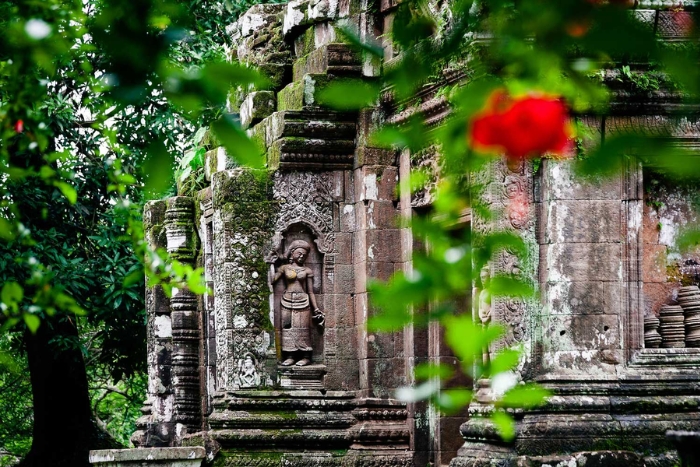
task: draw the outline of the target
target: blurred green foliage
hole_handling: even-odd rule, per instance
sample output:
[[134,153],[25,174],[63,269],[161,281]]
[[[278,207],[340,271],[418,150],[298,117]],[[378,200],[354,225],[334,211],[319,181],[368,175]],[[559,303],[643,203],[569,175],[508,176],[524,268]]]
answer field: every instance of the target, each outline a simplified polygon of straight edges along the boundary
[[165,250],[151,251],[144,240],[141,215],[143,201],[173,192],[175,166],[201,168],[201,148],[194,132],[223,116],[225,97],[232,86],[263,79],[253,70],[226,62],[227,27],[253,2],[209,1],[50,0],[46,1],[0,1],[0,236],[0,336],[4,358],[0,363],[0,406],[7,409],[0,417],[0,445],[18,455],[25,455],[31,444],[32,406],[28,369],[22,336],[53,320],[71,321],[80,331],[80,339],[56,333],[50,343],[55,352],[78,348],[84,359],[73,364],[87,366],[93,415],[98,425],[126,446],[145,395],[145,344],[144,275],[151,283],[163,282],[166,289],[185,282],[196,293],[205,293],[200,270],[168,259]]

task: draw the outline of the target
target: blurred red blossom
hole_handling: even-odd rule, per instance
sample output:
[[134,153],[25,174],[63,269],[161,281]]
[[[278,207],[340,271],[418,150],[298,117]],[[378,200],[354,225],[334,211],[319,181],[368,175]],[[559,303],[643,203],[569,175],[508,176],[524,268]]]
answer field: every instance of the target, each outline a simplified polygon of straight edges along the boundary
[[566,156],[570,154],[573,148],[573,142],[571,138],[571,127],[567,108],[560,99],[539,95],[531,95],[513,99],[504,90],[497,90],[489,97],[486,107],[472,118],[470,128],[471,145],[474,149],[487,152],[504,152],[507,158],[515,160],[538,157],[548,153]]
[[17,133],[22,133],[24,130],[24,124],[22,119],[20,119],[16,121],[14,127],[14,131]]

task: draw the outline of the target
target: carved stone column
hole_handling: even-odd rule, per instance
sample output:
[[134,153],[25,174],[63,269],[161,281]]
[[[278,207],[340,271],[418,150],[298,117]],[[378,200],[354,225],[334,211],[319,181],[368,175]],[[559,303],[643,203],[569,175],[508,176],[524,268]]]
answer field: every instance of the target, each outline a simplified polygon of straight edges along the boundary
[[[188,431],[198,431],[201,423],[201,400],[199,376],[200,372],[199,349],[200,330],[196,296],[186,288],[174,288],[170,304],[172,324],[172,369],[174,396],[174,420],[176,424],[176,435],[179,439]],[[174,197],[167,200],[167,209],[165,215],[165,225],[167,240],[167,249],[172,258],[184,263],[194,264],[198,241],[195,230],[194,219],[194,203],[191,197]]]

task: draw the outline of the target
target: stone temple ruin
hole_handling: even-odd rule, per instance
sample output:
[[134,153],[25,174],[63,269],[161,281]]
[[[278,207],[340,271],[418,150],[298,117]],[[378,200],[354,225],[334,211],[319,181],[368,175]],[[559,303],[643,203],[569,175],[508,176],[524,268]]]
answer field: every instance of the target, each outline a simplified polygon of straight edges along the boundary
[[[372,147],[366,138],[378,120],[400,124],[417,113],[433,126],[451,112],[439,88],[464,78],[459,72],[446,73],[442,82],[426,88],[405,107],[387,99],[381,107],[356,113],[338,113],[317,105],[317,92],[330,80],[340,76],[376,76],[381,68],[352,51],[336,34],[337,25],[351,25],[364,37],[380,38],[391,26],[396,3],[352,0],[294,0],[287,4],[256,5],[228,29],[237,45],[232,57],[260,67],[272,77],[274,90],[247,93],[236,110],[251,135],[266,148],[267,171],[234,167],[221,147],[206,153],[206,188],[191,196],[179,196],[147,204],[144,219],[148,241],[181,261],[204,267],[213,296],[197,296],[182,288],[168,298],[159,286],[147,288],[149,395],[133,440],[140,450],[92,453],[95,465],[199,465],[203,462],[218,466],[402,466],[555,465],[561,461],[588,459],[592,465],[674,465],[666,430],[700,430],[700,293],[690,286],[700,283],[700,256],[681,255],[674,247],[679,227],[696,219],[690,203],[698,187],[669,184],[631,159],[621,175],[598,183],[573,178],[568,162],[545,160],[536,172],[528,163],[515,168],[493,163],[487,202],[506,209],[516,199],[528,199],[524,208],[511,210],[495,223],[522,236],[530,250],[530,267],[504,252],[490,270],[531,276],[541,290],[538,304],[500,297],[492,303],[492,319],[508,326],[504,344],[521,344],[525,350],[518,378],[538,382],[555,393],[543,407],[517,413],[517,439],[510,445],[469,417],[489,405],[481,400],[458,414],[442,415],[425,403],[405,403],[395,399],[395,389],[412,383],[412,367],[419,362],[455,362],[436,325],[386,334],[369,333],[363,323],[375,312],[368,300],[367,283],[411,268],[412,236],[397,220],[431,205],[431,190],[399,195],[397,188],[416,167],[436,167],[436,154],[413,155]],[[631,128],[670,134],[680,145],[700,149],[700,121],[673,117],[674,96],[660,91],[640,100],[621,98],[606,117],[580,117],[598,138]],[[641,2],[635,13],[671,41],[679,38],[678,12],[663,9],[666,2]],[[465,213],[462,229],[479,228],[477,220]],[[386,62],[397,53],[386,42]]]

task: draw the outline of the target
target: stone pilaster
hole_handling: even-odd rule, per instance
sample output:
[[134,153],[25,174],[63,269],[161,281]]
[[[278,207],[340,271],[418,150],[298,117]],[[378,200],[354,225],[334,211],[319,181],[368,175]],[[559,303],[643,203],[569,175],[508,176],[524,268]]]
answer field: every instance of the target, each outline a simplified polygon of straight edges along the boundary
[[[199,431],[201,422],[200,366],[199,355],[200,323],[197,297],[185,287],[174,288],[170,302],[173,350],[172,355],[172,370],[174,397],[174,420],[176,424],[176,437],[181,437],[188,431]],[[167,249],[172,258],[186,264],[194,265],[198,243],[194,220],[194,200],[188,197],[174,197],[167,200],[165,225],[167,240]]]
[[[264,260],[264,251],[270,240],[272,214],[275,208],[271,200],[271,187],[268,172],[241,168],[214,173],[213,180],[214,291],[215,295],[214,310],[216,337],[217,387],[219,391],[229,391],[244,388],[259,388],[271,386],[276,378],[274,348],[274,332],[270,316],[268,276],[268,266]],[[243,383],[238,375],[247,356],[252,357],[255,374]]]

